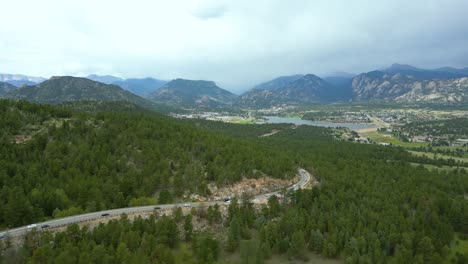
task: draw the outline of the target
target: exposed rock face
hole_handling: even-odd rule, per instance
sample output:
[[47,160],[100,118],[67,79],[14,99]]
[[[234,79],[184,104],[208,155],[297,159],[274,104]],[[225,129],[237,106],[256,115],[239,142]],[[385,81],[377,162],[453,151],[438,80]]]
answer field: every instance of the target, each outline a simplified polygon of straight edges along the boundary
[[468,101],[468,77],[452,79],[432,79],[424,80],[411,75],[406,75],[399,73],[392,74],[379,71],[372,72],[361,74],[353,78],[352,85],[355,100],[359,101],[366,100],[381,100],[386,101],[395,100],[398,102],[421,102],[444,103],[449,103],[464,102]]

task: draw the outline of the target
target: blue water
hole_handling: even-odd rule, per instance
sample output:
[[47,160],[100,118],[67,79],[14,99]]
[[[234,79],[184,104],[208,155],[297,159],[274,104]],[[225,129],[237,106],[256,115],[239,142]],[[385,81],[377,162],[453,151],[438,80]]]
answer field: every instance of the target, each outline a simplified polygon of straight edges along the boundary
[[321,121],[315,121],[305,120],[298,118],[285,117],[273,116],[265,116],[266,121],[265,122],[261,121],[256,123],[291,123],[297,125],[306,125],[326,127],[334,127],[332,128],[341,127],[346,127],[352,130],[372,128],[373,128],[377,127],[373,124],[361,123],[336,123]]

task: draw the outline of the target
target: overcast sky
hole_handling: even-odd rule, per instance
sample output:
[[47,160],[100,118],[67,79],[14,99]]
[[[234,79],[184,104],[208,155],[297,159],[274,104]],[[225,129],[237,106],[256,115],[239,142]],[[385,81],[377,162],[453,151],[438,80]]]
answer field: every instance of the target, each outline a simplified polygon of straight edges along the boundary
[[468,67],[468,0],[376,0],[372,1],[356,0],[231,0],[173,0],[169,1],[147,0],[77,0],[6,0],[0,4],[0,73],[19,73],[36,76],[66,75],[109,74],[121,77],[153,77],[163,79],[183,78],[215,80],[219,86],[235,92],[243,91],[262,81],[282,75],[301,73],[313,73],[321,76],[338,71],[358,73],[384,67],[394,62],[405,63],[427,68],[443,66]]

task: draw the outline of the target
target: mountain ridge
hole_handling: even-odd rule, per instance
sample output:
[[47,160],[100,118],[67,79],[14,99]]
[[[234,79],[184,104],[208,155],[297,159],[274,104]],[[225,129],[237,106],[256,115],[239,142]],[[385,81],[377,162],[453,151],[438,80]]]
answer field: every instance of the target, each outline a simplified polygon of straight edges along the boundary
[[152,103],[150,102],[119,87],[120,86],[106,84],[87,79],[87,78],[67,76],[53,76],[48,80],[33,86],[23,86],[5,95],[6,98],[20,100],[25,100],[38,103],[55,104],[65,102],[86,100],[107,101],[128,101],[140,105],[147,105]]

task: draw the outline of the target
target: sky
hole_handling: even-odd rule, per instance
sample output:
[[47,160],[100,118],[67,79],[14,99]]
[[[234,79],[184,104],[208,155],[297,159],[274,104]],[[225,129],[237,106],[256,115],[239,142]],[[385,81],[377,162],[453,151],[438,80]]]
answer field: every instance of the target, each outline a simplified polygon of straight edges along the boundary
[[156,0],[77,0],[4,0],[0,6],[0,72],[49,77],[55,75],[85,76],[89,74],[112,75],[120,77],[151,77],[168,80],[178,78],[213,80],[221,87],[238,93],[246,90],[258,83],[280,76],[301,73],[311,73],[324,76],[337,72],[360,73],[386,67],[393,63],[403,63],[425,68],[434,68],[443,66],[468,67],[468,0],[381,0],[377,1],[349,0],[175,0],[168,1]]

